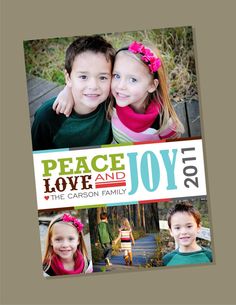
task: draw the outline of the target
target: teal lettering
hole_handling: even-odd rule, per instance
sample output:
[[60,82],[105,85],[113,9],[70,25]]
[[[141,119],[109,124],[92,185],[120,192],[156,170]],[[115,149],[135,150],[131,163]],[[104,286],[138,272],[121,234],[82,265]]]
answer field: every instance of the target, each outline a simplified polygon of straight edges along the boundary
[[175,165],[176,161],[177,149],[172,149],[173,157],[171,161],[169,155],[169,150],[161,150],[160,152],[162,156],[163,161],[166,169],[168,183],[167,190],[170,190],[177,189],[177,187],[175,183]]
[[127,156],[129,157],[130,161],[130,170],[131,182],[132,184],[131,191],[127,194],[132,195],[135,193],[136,193],[138,186],[138,178],[137,167],[137,163],[136,156],[137,158],[137,153],[128,153]]
[[[148,191],[152,192],[156,190],[158,188],[160,180],[160,169],[158,160],[156,156],[153,152],[149,151],[148,151],[144,153],[141,160],[141,176],[143,184]],[[151,170],[152,186],[151,185],[150,174],[148,164],[148,156],[150,159],[150,166]]]

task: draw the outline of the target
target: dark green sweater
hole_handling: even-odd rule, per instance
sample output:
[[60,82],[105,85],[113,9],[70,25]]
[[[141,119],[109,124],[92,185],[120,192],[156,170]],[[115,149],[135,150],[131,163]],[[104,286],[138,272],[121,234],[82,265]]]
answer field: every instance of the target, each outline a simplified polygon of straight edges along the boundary
[[203,248],[202,246],[202,249],[198,251],[192,252],[187,252],[183,253],[181,252],[177,249],[167,254],[163,257],[163,262],[164,266],[187,265],[185,264],[199,264],[208,263],[212,262],[212,251],[208,248]]
[[32,128],[32,138],[33,150],[39,150],[63,148],[104,145],[111,143],[112,139],[111,123],[106,119],[105,102],[99,105],[96,110],[89,114],[85,115],[80,115],[73,111],[68,118],[63,114],[58,114],[51,108],[56,97],[45,102],[36,112]]
[[98,225],[98,234],[99,240],[101,244],[110,243],[112,242],[113,238],[113,237],[109,224],[107,222],[101,221]]

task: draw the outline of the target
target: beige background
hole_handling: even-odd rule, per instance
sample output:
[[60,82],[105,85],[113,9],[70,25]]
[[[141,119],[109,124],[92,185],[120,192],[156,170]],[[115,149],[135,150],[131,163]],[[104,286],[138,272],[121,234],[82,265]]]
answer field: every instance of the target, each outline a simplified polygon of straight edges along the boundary
[[[5,304],[131,304],[235,304],[235,244],[235,225],[236,205],[234,193],[235,187],[235,133],[235,70],[235,1],[191,1],[187,0],[171,1],[128,1],[91,1],[51,1],[47,0],[29,1],[1,0],[1,121],[1,225],[3,236],[1,240],[1,301]],[[37,218],[27,96],[22,40],[121,31],[126,31],[193,25],[201,107],[202,131],[204,142],[208,193],[214,238],[214,248],[216,256],[216,263],[207,267],[178,267],[151,271],[135,272],[128,274],[100,274],[86,277],[56,278],[49,280],[43,279],[41,272],[40,244],[37,223]],[[122,291],[126,291],[124,299]]]

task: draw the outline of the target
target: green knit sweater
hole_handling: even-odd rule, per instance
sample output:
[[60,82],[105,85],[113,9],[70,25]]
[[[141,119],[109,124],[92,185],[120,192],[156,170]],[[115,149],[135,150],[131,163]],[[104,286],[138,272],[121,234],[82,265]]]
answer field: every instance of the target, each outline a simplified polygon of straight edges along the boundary
[[99,105],[95,111],[86,115],[79,115],[74,110],[68,118],[63,114],[58,114],[51,108],[56,98],[54,98],[47,101],[37,110],[32,127],[32,138],[33,150],[39,150],[63,148],[104,145],[111,143],[112,139],[111,123],[106,119],[105,102]]
[[113,237],[109,224],[107,222],[101,221],[98,225],[98,234],[99,240],[101,244],[110,243],[112,242],[113,238]]

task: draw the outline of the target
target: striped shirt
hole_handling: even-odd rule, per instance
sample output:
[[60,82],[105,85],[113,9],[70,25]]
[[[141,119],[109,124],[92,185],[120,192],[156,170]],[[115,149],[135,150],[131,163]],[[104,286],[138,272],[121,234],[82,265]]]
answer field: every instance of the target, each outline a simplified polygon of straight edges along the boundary
[[128,230],[120,229],[121,237],[121,250],[126,250],[130,251],[131,249],[131,235],[130,237],[132,230],[130,229]]
[[122,123],[118,116],[115,108],[114,107],[112,118],[112,122],[113,142],[120,143],[125,143],[125,142],[129,143],[138,142],[157,141],[163,139],[169,138],[178,137],[177,133],[173,130],[174,128],[172,119],[170,117],[165,127],[158,130],[155,129],[150,127],[141,132],[136,132],[130,129]]

